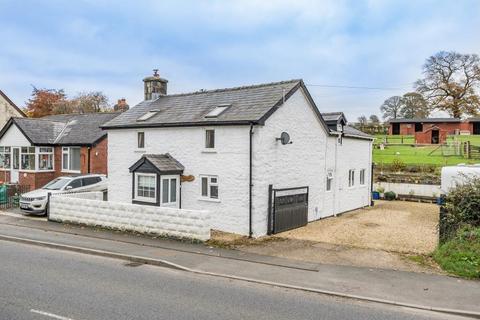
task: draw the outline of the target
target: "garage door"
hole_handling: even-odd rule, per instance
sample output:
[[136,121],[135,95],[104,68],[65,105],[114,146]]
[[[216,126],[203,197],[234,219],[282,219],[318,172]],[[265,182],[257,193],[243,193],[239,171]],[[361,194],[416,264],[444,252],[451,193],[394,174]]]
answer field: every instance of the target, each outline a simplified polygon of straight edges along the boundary
[[308,223],[308,187],[300,187],[277,189],[270,187],[269,190],[269,234],[273,233],[277,233],[304,226]]

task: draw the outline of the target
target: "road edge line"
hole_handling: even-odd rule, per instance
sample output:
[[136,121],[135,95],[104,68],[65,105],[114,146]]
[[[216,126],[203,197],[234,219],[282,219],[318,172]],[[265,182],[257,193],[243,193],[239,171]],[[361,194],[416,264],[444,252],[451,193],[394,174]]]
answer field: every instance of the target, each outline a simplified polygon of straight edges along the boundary
[[155,259],[101,250],[73,246],[43,241],[0,235],[0,240],[21,243],[62,250],[86,254],[117,259],[157,266],[193,273],[242,281],[261,284],[278,287],[315,293],[344,298],[390,305],[443,313],[471,317],[480,319],[480,312],[476,312],[445,308],[439,308],[428,306],[398,302],[396,301],[370,297],[359,295],[355,295],[333,291],[293,285],[232,275],[204,271],[190,268],[161,259]]

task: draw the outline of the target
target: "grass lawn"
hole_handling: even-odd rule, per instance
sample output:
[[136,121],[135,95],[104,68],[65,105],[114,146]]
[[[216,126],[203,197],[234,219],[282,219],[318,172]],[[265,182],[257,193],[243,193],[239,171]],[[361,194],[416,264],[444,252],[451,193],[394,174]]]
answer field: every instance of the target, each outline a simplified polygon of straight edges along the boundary
[[447,141],[448,142],[458,141],[461,142],[470,141],[472,145],[480,146],[480,135],[458,135],[454,136],[448,136]]
[[422,146],[416,147],[399,145],[401,146],[388,146],[383,150],[375,148],[373,151],[373,161],[378,164],[384,163],[385,164],[391,164],[396,157],[408,165],[423,164],[427,164],[439,166],[450,165],[455,165],[461,163],[478,163],[480,160],[476,160],[466,159],[461,156],[443,156],[440,150],[438,150],[431,155],[428,155],[439,146]]
[[439,246],[433,256],[439,265],[445,270],[456,275],[469,278],[480,278],[480,228],[468,228],[458,231],[456,237]]

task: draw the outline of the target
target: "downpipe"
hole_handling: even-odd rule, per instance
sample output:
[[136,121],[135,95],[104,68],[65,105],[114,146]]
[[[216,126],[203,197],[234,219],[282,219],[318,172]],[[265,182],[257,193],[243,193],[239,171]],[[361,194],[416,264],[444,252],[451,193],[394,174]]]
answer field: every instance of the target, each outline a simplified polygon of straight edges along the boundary
[[253,233],[252,222],[252,199],[253,179],[253,170],[252,166],[253,158],[253,133],[254,135],[253,128],[253,123],[250,124],[249,139],[249,238],[252,238]]

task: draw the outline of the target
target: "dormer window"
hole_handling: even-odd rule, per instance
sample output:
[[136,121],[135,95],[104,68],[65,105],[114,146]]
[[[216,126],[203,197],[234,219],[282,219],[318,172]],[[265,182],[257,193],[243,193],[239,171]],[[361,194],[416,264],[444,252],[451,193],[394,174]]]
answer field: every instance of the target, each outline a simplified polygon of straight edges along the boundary
[[151,110],[139,117],[136,121],[145,121],[156,115],[159,111],[158,109],[155,109]]
[[216,106],[215,108],[210,111],[205,116],[205,118],[215,118],[217,117],[228,109],[231,105],[229,104],[224,104],[222,105]]

